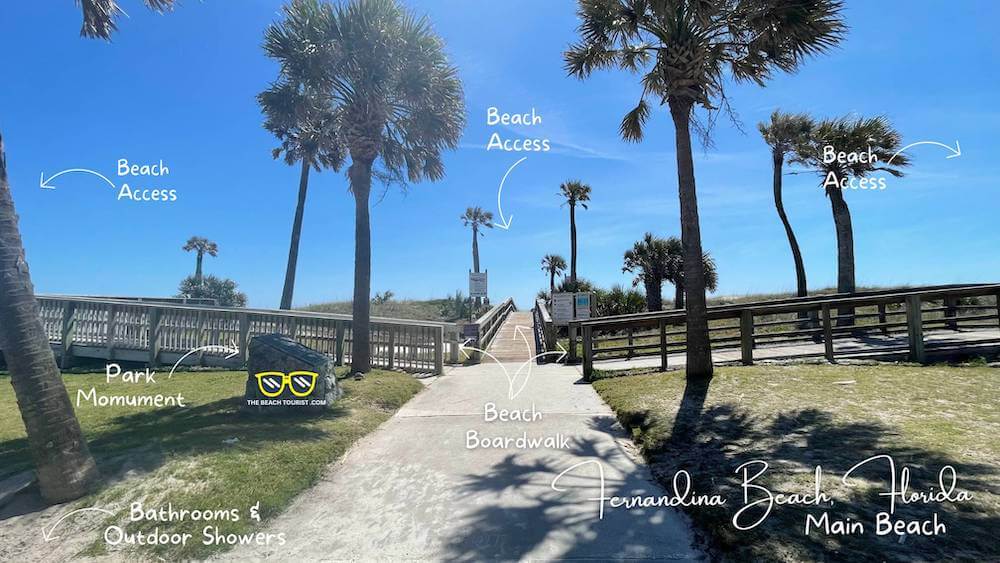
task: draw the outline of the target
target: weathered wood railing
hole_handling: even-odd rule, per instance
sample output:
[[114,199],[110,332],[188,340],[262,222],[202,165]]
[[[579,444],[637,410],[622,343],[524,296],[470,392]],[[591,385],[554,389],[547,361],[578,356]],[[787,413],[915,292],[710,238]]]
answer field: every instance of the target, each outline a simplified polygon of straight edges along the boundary
[[[1000,284],[968,284],[866,292],[848,296],[840,294],[718,306],[708,308],[709,331],[713,349],[739,348],[742,364],[753,364],[755,349],[765,346],[823,343],[823,355],[831,362],[839,355],[905,350],[910,361],[925,362],[927,354],[924,331],[939,329],[951,330],[1000,328]],[[661,368],[667,368],[668,352],[685,353],[686,311],[677,310],[600,318],[570,323],[570,353],[573,360],[579,344],[577,334],[582,338],[582,350],[585,375],[590,377],[595,359],[622,358],[659,355]],[[866,347],[837,351],[837,337],[872,335],[881,335],[882,339],[872,339]],[[815,356],[815,351],[790,350],[783,358]],[[838,314],[838,310],[851,310],[854,314]],[[801,313],[806,313],[814,319],[802,318]],[[898,337],[906,335],[905,345]]]
[[[534,329],[537,349],[541,352],[548,352],[556,350],[557,340],[557,328],[554,324],[548,309],[546,301],[542,299],[537,299],[533,311]],[[540,362],[551,357],[541,356],[539,358]]]
[[[63,365],[68,367],[74,357],[143,362],[155,366],[162,364],[171,365],[193,349],[215,345],[187,356],[183,364],[238,368],[244,364],[249,340],[258,334],[279,333],[292,338],[309,347],[333,357],[338,365],[349,363],[353,336],[351,316],[325,313],[213,307],[80,297],[39,296],[38,301],[45,331]],[[446,355],[453,363],[458,361],[459,346],[457,325],[441,322],[402,320],[372,317],[370,331],[373,366],[419,373],[442,373]],[[228,352],[221,347],[235,345],[241,350],[238,356],[227,359]]]
[[[486,350],[507,318],[511,311],[517,310],[512,298],[508,298],[485,313],[475,321],[463,326],[463,336],[474,341],[474,348],[481,350]],[[476,362],[481,360],[481,353],[474,351],[468,357]]]

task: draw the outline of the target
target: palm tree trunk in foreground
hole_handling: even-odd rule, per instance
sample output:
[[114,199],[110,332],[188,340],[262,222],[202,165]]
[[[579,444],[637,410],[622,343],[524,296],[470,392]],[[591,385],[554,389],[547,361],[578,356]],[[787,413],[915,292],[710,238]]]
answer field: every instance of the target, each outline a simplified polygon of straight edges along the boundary
[[310,167],[307,161],[303,159],[301,170],[297,204],[292,228],[290,245],[280,309],[287,310],[291,308],[296,274],[298,253],[305,205],[307,193]]
[[[838,262],[838,293],[851,294],[856,293],[853,235],[853,231],[850,211],[840,188],[833,188],[827,190],[831,203],[837,238]],[[854,324],[854,307],[843,307],[838,309],[838,317],[837,326],[850,326]]]
[[[773,155],[773,186],[775,206],[786,233],[793,257],[796,275],[797,297],[807,297],[807,281],[800,249],[784,208],[782,196],[782,172],[784,157],[782,153],[775,151]],[[808,312],[799,312],[799,318],[808,318]]]
[[713,374],[711,347],[708,330],[703,257],[690,133],[690,120],[692,104],[683,101],[671,100],[669,104],[675,128],[681,222],[681,230],[684,260],[684,284],[686,296],[686,374],[688,378],[710,378]]
[[49,502],[60,503],[81,497],[94,488],[100,477],[74,412],[41,321],[24,253],[7,176],[2,143],[0,138],[0,340],[25,429],[42,496]]
[[646,292],[647,311],[651,312],[662,311],[662,301],[661,284],[650,280],[644,280],[644,284]]
[[373,160],[355,160],[350,167],[349,176],[356,206],[355,245],[355,272],[352,317],[352,347],[351,368],[354,373],[368,373],[371,367],[370,324],[370,294],[371,264],[370,221],[369,204],[372,168]]
[[[575,204],[571,203],[570,206],[570,223],[571,245],[571,270],[570,277],[573,284],[575,286],[577,279],[577,235],[575,221]],[[575,292],[575,287],[573,289]]]

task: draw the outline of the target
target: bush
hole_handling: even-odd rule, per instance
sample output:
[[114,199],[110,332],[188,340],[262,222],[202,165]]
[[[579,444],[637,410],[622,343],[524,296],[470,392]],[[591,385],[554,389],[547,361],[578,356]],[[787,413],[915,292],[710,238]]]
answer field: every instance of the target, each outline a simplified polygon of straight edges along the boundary
[[183,298],[215,299],[220,307],[246,307],[247,296],[238,290],[236,282],[230,279],[222,279],[212,275],[204,276],[200,281],[193,275],[184,279],[180,284],[178,297]]
[[608,290],[598,289],[594,290],[595,298],[595,316],[609,316],[639,313],[646,311],[646,301],[643,293],[634,288],[626,288],[617,283]]

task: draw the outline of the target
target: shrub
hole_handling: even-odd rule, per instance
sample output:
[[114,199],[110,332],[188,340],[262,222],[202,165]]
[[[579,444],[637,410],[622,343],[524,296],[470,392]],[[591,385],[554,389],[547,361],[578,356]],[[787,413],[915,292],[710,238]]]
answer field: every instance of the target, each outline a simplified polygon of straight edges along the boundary
[[245,307],[247,302],[246,294],[239,292],[237,283],[230,279],[224,279],[211,275],[204,276],[200,281],[193,275],[184,279],[180,284],[178,297],[185,298],[215,299],[220,307]]

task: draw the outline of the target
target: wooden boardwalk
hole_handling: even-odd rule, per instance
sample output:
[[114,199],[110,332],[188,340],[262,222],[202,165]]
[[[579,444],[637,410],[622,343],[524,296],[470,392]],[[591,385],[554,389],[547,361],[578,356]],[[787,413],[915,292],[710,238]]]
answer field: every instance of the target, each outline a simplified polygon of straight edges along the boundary
[[[534,333],[534,326],[532,312],[528,311],[515,311],[510,313],[491,342],[487,351],[502,362],[523,362],[532,358],[537,354]],[[521,326],[521,330],[516,329]]]

